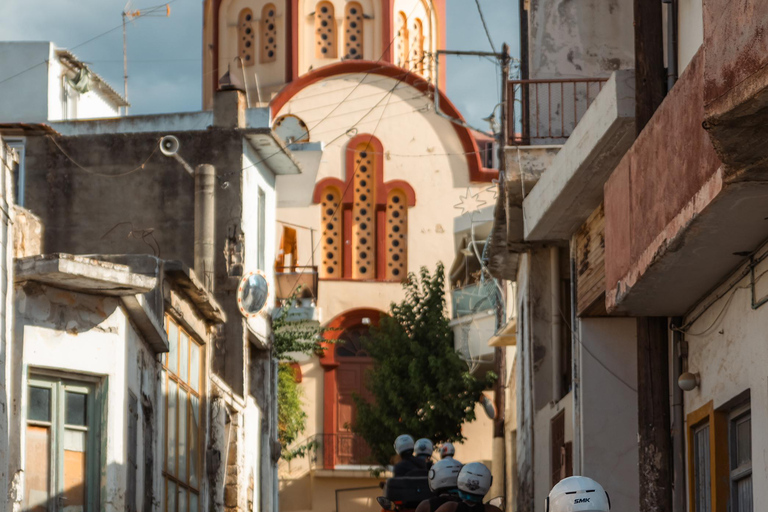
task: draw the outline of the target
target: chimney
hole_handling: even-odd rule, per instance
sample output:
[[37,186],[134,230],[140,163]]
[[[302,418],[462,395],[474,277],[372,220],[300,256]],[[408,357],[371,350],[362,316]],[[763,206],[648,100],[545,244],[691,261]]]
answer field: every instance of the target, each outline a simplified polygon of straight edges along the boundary
[[214,126],[221,128],[246,128],[246,123],[245,116],[247,107],[246,102],[246,97],[243,86],[239,84],[236,78],[229,71],[219,80],[219,88],[214,97]]

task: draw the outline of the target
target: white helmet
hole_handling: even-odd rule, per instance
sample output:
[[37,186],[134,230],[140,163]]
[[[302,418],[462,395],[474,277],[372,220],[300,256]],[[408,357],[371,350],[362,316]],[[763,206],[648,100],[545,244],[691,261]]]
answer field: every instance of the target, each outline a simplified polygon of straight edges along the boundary
[[455,453],[455,449],[452,443],[448,442],[441,445],[440,452],[441,459],[449,458],[453,457]]
[[473,496],[482,498],[489,491],[493,479],[490,471],[483,463],[475,462],[463,466],[458,476],[457,483],[458,489],[463,492]]
[[422,455],[431,456],[434,450],[433,444],[430,440],[425,438],[422,438],[416,441],[415,446],[414,452],[416,456]]
[[460,462],[452,458],[448,458],[439,461],[430,468],[428,476],[428,484],[431,491],[437,492],[443,489],[453,489],[457,488],[457,484],[458,476],[462,466]]
[[563,479],[553,487],[546,501],[545,512],[610,512],[610,499],[607,493],[601,485],[590,478],[581,476],[574,476]]
[[414,447],[414,439],[409,435],[405,434],[397,437],[394,443],[394,448],[397,454],[399,455],[405,452],[412,452]]

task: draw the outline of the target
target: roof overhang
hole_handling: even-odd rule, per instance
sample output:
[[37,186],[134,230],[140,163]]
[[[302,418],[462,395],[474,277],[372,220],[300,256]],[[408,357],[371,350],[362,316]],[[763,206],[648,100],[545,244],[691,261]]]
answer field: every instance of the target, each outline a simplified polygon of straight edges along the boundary
[[276,175],[293,175],[301,173],[301,169],[297,161],[295,160],[286,146],[275,134],[270,128],[243,129],[244,136],[259,159],[258,163],[262,163],[271,170]]

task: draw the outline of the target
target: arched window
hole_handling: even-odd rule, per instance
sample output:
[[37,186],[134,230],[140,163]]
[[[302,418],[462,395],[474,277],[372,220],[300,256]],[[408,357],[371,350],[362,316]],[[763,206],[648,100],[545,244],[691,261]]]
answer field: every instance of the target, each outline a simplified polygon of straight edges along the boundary
[[251,10],[246,8],[241,11],[238,17],[238,55],[242,60],[242,65],[249,67],[254,65],[255,61],[255,33],[253,27],[253,14]]
[[322,192],[321,202],[322,214],[322,266],[320,270],[320,277],[325,278],[342,278],[342,228],[341,193],[339,189],[331,186],[325,188]]
[[420,74],[424,75],[424,33],[422,19],[416,18],[413,23],[411,38],[411,61],[414,67],[414,70]]
[[265,63],[273,62],[276,60],[277,46],[276,11],[275,5],[271,3],[267,3],[262,10],[261,27],[260,62]]
[[364,20],[362,6],[357,2],[350,2],[346,4],[344,24],[344,59],[363,59],[363,26]]
[[375,180],[379,171],[376,167],[377,159],[374,158],[374,149],[369,142],[362,142],[354,148],[353,204],[352,209],[353,224],[352,231],[352,279],[375,279],[376,266],[375,252],[376,246]]
[[337,30],[333,4],[328,1],[322,1],[317,4],[315,14],[316,58],[336,58],[337,54]]
[[405,192],[399,189],[394,189],[388,194],[386,208],[386,235],[385,239],[386,247],[386,280],[392,280],[403,279],[407,273],[407,198]]
[[381,142],[371,134],[359,134],[347,143],[345,159],[345,180],[328,177],[317,183],[313,195],[313,202],[322,206],[322,263],[321,278],[338,278],[358,280],[401,281],[407,277],[407,209],[415,205],[415,194],[412,187],[404,180],[384,181],[384,151]]
[[398,30],[396,36],[398,46],[397,47],[396,64],[401,67],[408,68],[409,46],[409,34],[407,22],[407,17],[404,12],[398,12]]

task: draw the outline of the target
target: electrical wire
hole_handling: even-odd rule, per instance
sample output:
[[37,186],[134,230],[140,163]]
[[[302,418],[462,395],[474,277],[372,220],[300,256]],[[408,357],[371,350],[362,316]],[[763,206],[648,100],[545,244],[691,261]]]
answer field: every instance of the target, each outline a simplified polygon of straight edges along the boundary
[[77,167],[89,174],[105,177],[113,178],[116,177],[122,177],[144,169],[149,160],[152,158],[159,148],[160,140],[158,140],[149,156],[138,166],[128,171],[114,174],[97,172],[90,169],[82,165],[71,157],[59,144],[51,135],[46,135],[47,139],[54,144],[55,147],[71,162]]
[[480,2],[480,0],[475,0],[475,1],[479,15],[489,43],[493,52],[493,53],[497,53],[493,42],[490,33],[488,26],[487,26]]

